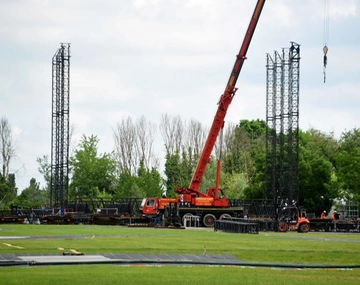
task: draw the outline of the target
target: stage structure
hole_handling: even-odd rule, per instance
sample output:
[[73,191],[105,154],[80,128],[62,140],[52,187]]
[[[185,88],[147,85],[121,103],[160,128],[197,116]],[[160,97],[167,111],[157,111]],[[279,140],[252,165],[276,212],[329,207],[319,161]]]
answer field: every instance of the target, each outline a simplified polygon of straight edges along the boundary
[[275,51],[273,56],[266,54],[266,70],[267,74],[266,91],[266,122],[267,126],[266,137],[266,198],[273,200],[275,206],[284,203],[291,205],[292,201],[298,201],[299,195],[299,174],[298,170],[299,156],[299,75],[300,53],[300,45],[292,42],[290,48],[283,48],[281,54]]
[[57,207],[66,208],[68,203],[68,177],[69,167],[68,163],[69,155],[69,110],[70,64],[70,43],[61,43],[60,47],[56,52],[52,59],[52,114],[51,167],[50,196],[50,203],[52,207]]

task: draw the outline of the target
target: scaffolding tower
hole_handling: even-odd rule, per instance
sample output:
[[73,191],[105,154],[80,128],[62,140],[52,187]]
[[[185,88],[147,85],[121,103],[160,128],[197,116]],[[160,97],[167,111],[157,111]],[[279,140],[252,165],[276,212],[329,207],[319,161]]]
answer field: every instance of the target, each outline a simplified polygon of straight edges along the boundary
[[52,114],[51,167],[50,190],[50,206],[57,207],[66,208],[68,203],[68,175],[69,169],[68,165],[69,153],[69,98],[70,76],[70,43],[61,43],[60,47],[56,52],[52,59]]
[[344,219],[353,220],[357,220],[359,217],[359,212],[360,206],[359,208],[360,203],[352,199],[343,199],[340,201],[336,201],[335,208],[340,215],[341,218]]
[[266,86],[266,158],[266,199],[272,199],[275,206],[282,202],[290,204],[294,201],[298,201],[299,197],[299,179],[298,175],[299,151],[299,74],[300,52],[300,45],[292,42],[290,48],[283,48],[281,54],[275,51],[273,56],[266,54],[266,73],[267,77]]

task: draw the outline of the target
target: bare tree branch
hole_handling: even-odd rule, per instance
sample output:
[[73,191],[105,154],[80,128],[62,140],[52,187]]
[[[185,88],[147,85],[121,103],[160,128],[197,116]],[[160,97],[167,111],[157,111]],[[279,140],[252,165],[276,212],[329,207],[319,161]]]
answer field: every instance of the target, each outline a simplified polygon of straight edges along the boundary
[[159,164],[159,160],[154,156],[153,146],[156,134],[156,125],[147,121],[145,117],[142,117],[134,123],[130,117],[117,123],[117,128],[113,131],[115,144],[115,153],[120,171],[127,171],[133,175],[136,175],[142,161],[144,168],[150,169],[153,167],[157,168]]
[[184,125],[181,120],[180,116],[172,117],[171,117],[167,114],[163,114],[160,120],[160,131],[165,144],[166,151],[169,151],[170,153],[174,153],[177,151],[181,152],[180,151],[183,144],[184,130],[185,129]]
[[156,134],[156,125],[150,122],[147,122],[146,118],[143,115],[137,122],[136,127],[138,143],[137,143],[139,155],[139,158],[143,160],[144,166],[145,168],[150,169],[153,167],[157,167],[159,165],[155,165],[153,164],[157,162],[154,160],[153,145]]
[[223,149],[224,153],[229,153],[233,147],[235,139],[235,132],[236,124],[232,122],[229,122],[225,124],[224,130],[223,145]]
[[75,150],[78,143],[75,141],[73,141],[73,136],[75,132],[76,126],[75,124],[71,124],[69,132],[69,139],[70,147],[69,151],[70,157],[74,155]]
[[207,131],[201,123],[200,121],[193,119],[191,119],[189,123],[186,125],[187,133],[187,140],[185,144],[185,145],[187,149],[191,148],[195,157],[199,157],[204,146],[207,134]]
[[117,123],[117,127],[114,132],[115,148],[115,153],[117,157],[118,165],[121,172],[126,170],[133,174],[134,174],[135,170],[135,166],[133,161],[136,160],[136,146],[135,127],[130,116],[126,120],[122,118],[122,121]]
[[16,157],[15,141],[12,134],[11,126],[8,121],[7,117],[2,117],[0,121],[0,147],[2,162],[2,173],[4,177],[8,177],[9,172],[9,168],[11,160]]

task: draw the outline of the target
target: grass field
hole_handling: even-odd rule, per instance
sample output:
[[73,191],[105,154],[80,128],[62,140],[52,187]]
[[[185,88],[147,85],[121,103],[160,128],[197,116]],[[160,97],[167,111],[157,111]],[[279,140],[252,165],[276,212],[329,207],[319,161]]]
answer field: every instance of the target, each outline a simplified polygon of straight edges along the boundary
[[[206,246],[206,254],[231,254],[241,261],[252,262],[339,265],[343,266],[360,265],[360,234],[332,233],[313,233],[301,234],[294,232],[281,233],[267,232],[256,234],[235,234],[216,232],[207,229],[195,230],[179,230],[144,228],[133,228],[113,226],[67,225],[0,225],[0,254],[22,254],[26,253],[61,254],[61,249],[68,250],[73,249],[88,254],[123,253],[203,254]],[[343,270],[331,269],[279,269],[258,267],[220,266],[148,266],[90,265],[67,266],[0,267],[0,284],[134,284],[140,282],[146,284],[161,284],[169,282],[173,284],[318,284],[360,284],[360,269]],[[34,239],[6,239],[6,236],[34,236]]]

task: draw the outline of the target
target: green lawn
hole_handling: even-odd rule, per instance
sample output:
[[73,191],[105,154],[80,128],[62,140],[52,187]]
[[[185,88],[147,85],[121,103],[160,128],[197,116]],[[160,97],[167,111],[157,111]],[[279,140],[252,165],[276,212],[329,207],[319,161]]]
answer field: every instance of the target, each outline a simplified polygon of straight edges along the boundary
[[[77,225],[0,225],[0,254],[42,253],[53,254],[61,254],[61,249],[68,250],[73,249],[88,254],[118,253],[203,254],[206,246],[206,254],[231,254],[241,261],[252,262],[339,265],[360,265],[360,234],[332,233],[314,233],[300,234],[296,232],[279,233],[267,232],[256,234],[235,234],[216,232],[207,229],[195,230],[179,230],[144,228],[133,228],[114,226]],[[156,284],[167,282],[174,284],[327,284],[358,284],[360,280],[360,269],[345,270],[325,269],[292,269],[256,268],[233,266],[142,266],[94,265],[73,265],[75,266],[0,267],[0,284],[133,284],[137,282]],[[4,236],[36,236],[36,239],[3,239]]]

